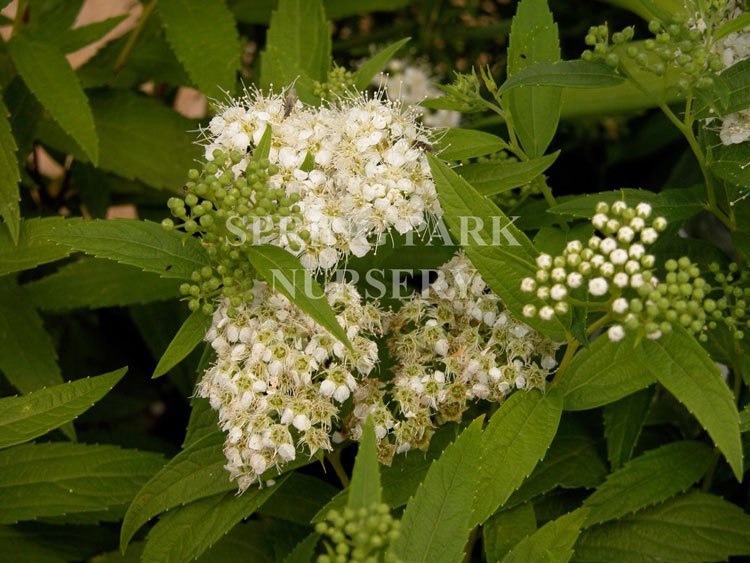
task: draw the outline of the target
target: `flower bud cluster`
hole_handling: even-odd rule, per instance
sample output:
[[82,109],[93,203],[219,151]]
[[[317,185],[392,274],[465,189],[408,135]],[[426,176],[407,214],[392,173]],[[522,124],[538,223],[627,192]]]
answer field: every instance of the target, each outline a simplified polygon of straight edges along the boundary
[[642,328],[648,338],[657,339],[663,334],[671,332],[673,325],[680,324],[690,332],[699,336],[702,341],[706,339],[705,331],[707,318],[704,300],[712,289],[701,276],[699,268],[686,257],[682,257],[678,260],[669,259],[665,264],[666,274],[663,281],[657,281],[651,272],[643,272],[649,278],[647,282],[636,289],[637,297],[629,299],[622,297],[614,299],[611,306],[612,316],[623,324],[612,325],[607,332],[610,340],[617,341],[624,337],[626,331],[636,331]]
[[373,78],[373,84],[384,89],[388,97],[392,99],[398,99],[406,106],[413,107],[421,116],[422,121],[426,126],[435,128],[458,127],[461,119],[461,114],[456,111],[442,109],[432,110],[419,105],[425,100],[439,97],[445,95],[433,85],[436,81],[426,64],[413,64],[401,59],[392,59],[386,67],[386,72]]
[[750,272],[746,269],[742,269],[735,263],[729,264],[728,273],[721,272],[720,266],[715,263],[709,267],[714,276],[715,283],[714,287],[720,294],[714,299],[705,299],[704,308],[709,317],[708,328],[713,329],[717,327],[717,323],[722,322],[726,325],[735,339],[740,340],[745,338],[745,330],[750,328],[750,283]]
[[561,255],[553,257],[542,253],[536,260],[538,268],[535,277],[529,277],[522,280],[521,289],[525,292],[534,294],[546,304],[539,308],[531,304],[524,306],[525,317],[539,316],[542,320],[550,320],[556,315],[567,315],[571,305],[581,302],[605,303],[615,297],[620,297],[627,289],[638,290],[644,286],[649,287],[657,282],[651,271],[655,263],[655,257],[647,252],[647,248],[657,240],[658,234],[666,228],[668,222],[662,217],[651,218],[652,210],[648,203],[640,203],[634,209],[621,200],[610,205],[601,201],[596,207],[596,212],[591,221],[593,226],[600,234],[593,235],[585,244],[578,240],[569,242]]
[[254,299],[235,308],[234,314],[230,316],[228,299],[221,300],[205,338],[216,352],[217,360],[205,373],[198,386],[198,396],[208,398],[212,408],[218,411],[221,428],[226,432],[225,451],[228,461],[226,468],[241,490],[256,482],[267,468],[280,467],[295,459],[300,450],[312,455],[319,450],[331,450],[330,436],[342,404],[357,390],[361,379],[372,371],[378,360],[376,337],[382,335],[384,318],[376,303],[364,303],[352,284],[330,282],[325,289],[326,297],[353,346],[351,351],[285,297],[262,282],[256,281],[253,288]]
[[585,38],[585,44],[592,48],[583,51],[581,58],[586,61],[602,60],[609,66],[615,68],[619,66],[620,62],[620,57],[615,51],[614,47],[624,44],[632,40],[634,36],[634,27],[629,27],[625,28],[621,31],[613,33],[610,39],[609,27],[604,23],[603,25],[595,26],[590,27]]
[[388,461],[394,453],[416,448],[426,448],[436,426],[446,422],[459,420],[471,401],[484,400],[500,403],[508,393],[516,389],[543,388],[547,377],[558,366],[554,355],[559,345],[513,317],[496,295],[491,292],[472,264],[463,254],[459,254],[439,269],[436,280],[421,294],[405,300],[392,321],[387,345],[394,362],[394,380],[387,385],[374,380],[354,391],[354,410],[347,423],[350,435],[356,440],[368,415],[373,418],[383,460]]
[[383,503],[375,503],[368,508],[335,510],[328,511],[325,521],[316,524],[315,529],[317,533],[328,538],[324,543],[327,553],[316,558],[318,563],[397,563],[401,560],[392,554],[387,552],[388,546],[400,536],[400,521],[393,518],[387,505]]
[[346,96],[355,91],[355,78],[354,73],[343,67],[334,64],[333,68],[329,71],[326,81],[321,83],[316,80],[313,92],[317,96],[324,100],[333,101]]

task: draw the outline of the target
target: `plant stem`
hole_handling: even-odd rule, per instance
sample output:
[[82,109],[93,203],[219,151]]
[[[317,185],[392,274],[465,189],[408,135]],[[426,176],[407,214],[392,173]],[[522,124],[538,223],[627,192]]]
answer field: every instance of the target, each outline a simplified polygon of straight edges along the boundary
[[340,457],[341,455],[341,449],[334,449],[332,453],[326,455],[326,458],[329,462],[334,470],[342,485],[345,488],[349,486],[349,478],[346,472],[341,463]]
[[143,31],[144,27],[157,5],[157,0],[151,0],[143,9],[137,23],[130,33],[126,42],[118,56],[113,66],[113,72],[118,73],[125,65]]
[[13,22],[11,33],[11,37],[15,36],[21,29],[23,27],[27,9],[27,0],[18,0],[17,4],[16,13]]

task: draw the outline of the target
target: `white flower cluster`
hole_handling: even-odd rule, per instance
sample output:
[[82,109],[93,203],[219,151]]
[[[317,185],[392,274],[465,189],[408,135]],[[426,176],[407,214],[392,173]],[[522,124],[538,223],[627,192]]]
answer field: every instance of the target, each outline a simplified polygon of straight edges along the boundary
[[[739,62],[750,58],[750,27],[731,33],[718,41],[712,46],[712,51],[719,54],[725,67],[729,67]],[[725,145],[737,144],[750,140],[750,110],[743,110],[723,117],[720,131],[720,140]],[[732,21],[746,13],[737,0],[726,0],[725,6],[719,10],[720,16],[717,27],[728,22]]]
[[373,84],[384,89],[388,97],[392,99],[398,99],[407,106],[413,107],[421,115],[423,123],[429,127],[439,128],[458,127],[461,119],[461,114],[456,111],[440,109],[434,110],[418,105],[425,100],[440,97],[444,94],[434,86],[435,81],[424,64],[411,64],[404,60],[392,59],[388,64],[385,72],[373,79]]
[[[621,201],[609,205],[604,202],[598,203],[591,223],[603,236],[594,234],[585,245],[579,239],[569,242],[560,256],[553,257],[542,253],[537,259],[538,269],[535,278],[528,277],[522,281],[521,289],[528,293],[533,293],[546,304],[539,309],[531,304],[524,306],[524,315],[531,318],[536,315],[545,320],[550,320],[554,315],[567,313],[572,300],[611,301],[611,312],[617,316],[626,312],[627,301],[619,297],[629,288],[637,291],[646,284],[655,284],[656,280],[651,273],[655,260],[654,256],[647,253],[647,247],[657,241],[658,233],[666,229],[667,223],[663,216],[651,219],[652,209],[648,203],[640,203],[633,208]],[[609,336],[617,341],[625,335],[614,329]]]
[[217,353],[217,360],[205,373],[197,388],[199,396],[208,398],[212,408],[218,411],[221,428],[226,432],[225,453],[228,461],[226,468],[241,490],[256,482],[267,469],[281,466],[295,459],[300,446],[312,456],[317,450],[331,450],[330,436],[341,404],[357,391],[361,379],[371,372],[377,362],[378,352],[374,337],[382,335],[384,318],[376,303],[363,303],[356,289],[350,284],[330,282],[325,288],[327,298],[353,346],[351,351],[285,297],[258,280],[254,285],[255,298],[251,303],[240,305],[231,317],[226,299],[214,312],[212,326],[205,337]]
[[[439,269],[436,280],[421,294],[407,299],[392,321],[388,347],[394,360],[394,380],[388,385],[374,381],[354,392],[354,411],[348,423],[351,435],[357,439],[367,415],[372,416],[381,442],[381,457],[387,459],[394,453],[427,446],[435,426],[450,420],[460,420],[470,401],[481,400],[500,402],[513,389],[543,388],[547,377],[558,366],[554,355],[559,345],[511,316],[497,296],[490,291],[472,264],[463,254],[459,254]],[[386,406],[386,396],[393,400],[395,411],[391,412]]]
[[269,162],[279,168],[269,179],[270,189],[284,189],[287,196],[298,195],[302,224],[297,226],[291,217],[259,242],[279,245],[299,255],[304,265],[312,271],[334,269],[340,260],[351,254],[363,257],[391,228],[403,233],[420,227],[441,212],[423,147],[429,143],[427,132],[419,122],[415,112],[402,107],[401,103],[381,98],[349,97],[325,107],[310,107],[283,95],[266,95],[254,90],[223,108],[204,132],[206,138],[205,157],[211,161],[215,149],[238,152],[245,156],[231,168],[236,176],[244,174],[252,152],[262,139],[267,127],[271,127],[271,144]]

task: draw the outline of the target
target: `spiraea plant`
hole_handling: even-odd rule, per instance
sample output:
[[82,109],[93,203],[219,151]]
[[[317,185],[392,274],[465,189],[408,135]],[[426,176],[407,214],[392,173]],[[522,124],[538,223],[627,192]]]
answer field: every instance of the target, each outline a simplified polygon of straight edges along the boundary
[[750,95],[750,6],[742,0],[613,0],[599,3],[522,0],[514,3],[302,0],[152,0],[132,3],[129,13],[89,23],[96,1],[0,1],[0,390],[0,561],[65,561],[512,562],[738,561],[750,556],[750,520],[745,455],[750,429]]

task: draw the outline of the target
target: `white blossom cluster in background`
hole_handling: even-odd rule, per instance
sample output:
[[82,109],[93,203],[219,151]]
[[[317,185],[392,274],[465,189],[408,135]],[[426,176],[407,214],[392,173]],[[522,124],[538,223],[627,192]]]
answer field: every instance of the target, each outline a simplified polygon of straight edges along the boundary
[[[713,44],[711,50],[720,55],[722,62],[726,68],[750,58],[750,26],[729,34]],[[723,117],[719,134],[721,141],[724,145],[738,144],[750,140],[750,110],[743,110]],[[719,16],[716,28],[741,16],[746,12],[738,0],[725,0],[723,7],[719,9]],[[699,18],[696,25],[701,31],[705,31],[707,23]]]
[[375,302],[364,303],[356,289],[350,284],[330,282],[325,288],[326,295],[353,347],[352,352],[289,300],[263,282],[257,281],[254,286],[255,298],[251,303],[237,307],[234,315],[230,317],[226,300],[215,311],[210,329],[205,337],[216,352],[217,360],[205,373],[198,387],[198,395],[209,399],[211,407],[219,412],[220,427],[226,432],[225,451],[228,462],[226,468],[241,490],[256,482],[267,469],[279,467],[295,459],[299,451],[311,456],[319,450],[331,450],[331,431],[339,416],[340,406],[360,387],[360,381],[372,371],[377,362],[378,350],[374,339],[382,334],[384,318]]
[[271,145],[269,161],[279,169],[268,181],[271,188],[283,188],[288,196],[298,193],[302,224],[294,225],[291,218],[281,224],[280,232],[268,234],[261,242],[279,245],[298,255],[307,269],[329,271],[350,254],[363,257],[391,229],[404,233],[418,228],[441,213],[424,148],[430,141],[416,111],[379,96],[369,98],[362,96],[343,98],[328,106],[310,107],[282,95],[267,95],[253,91],[223,107],[205,132],[205,158],[212,161],[214,149],[248,154],[231,168],[236,176],[243,173],[254,149],[262,139],[267,127],[271,126]]
[[458,127],[461,119],[460,112],[442,109],[434,110],[418,105],[425,100],[440,97],[444,94],[434,86],[435,79],[424,64],[417,64],[398,59],[392,59],[388,64],[385,71],[373,79],[373,84],[384,90],[388,98],[400,100],[404,105],[414,108],[420,115],[424,124],[429,127],[438,128]]
[[387,345],[394,362],[394,380],[387,383],[372,381],[354,391],[354,410],[347,424],[350,435],[356,440],[368,415],[372,416],[380,443],[381,457],[388,460],[394,453],[427,446],[435,427],[447,421],[460,420],[470,401],[481,400],[500,402],[511,390],[543,388],[547,377],[556,369],[555,353],[559,345],[513,317],[505,308],[500,298],[490,291],[467,257],[460,253],[439,269],[437,279],[422,293],[408,298],[392,320]]

